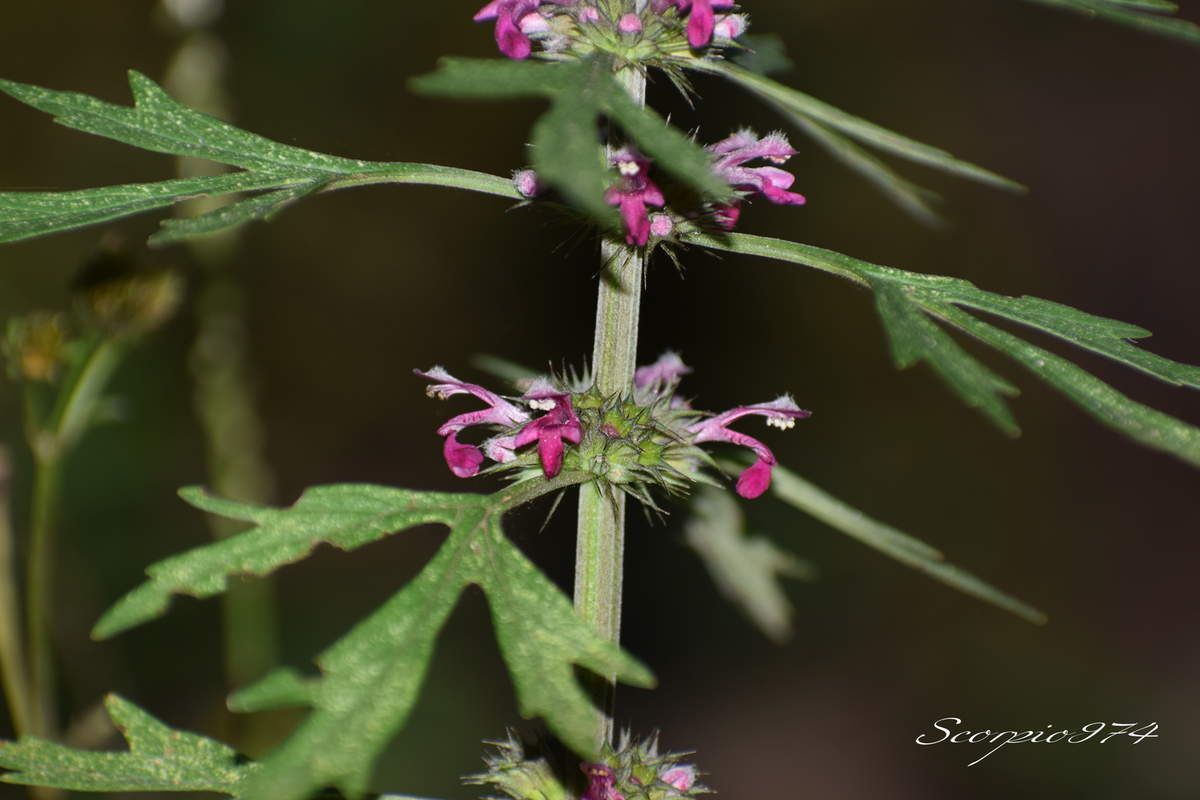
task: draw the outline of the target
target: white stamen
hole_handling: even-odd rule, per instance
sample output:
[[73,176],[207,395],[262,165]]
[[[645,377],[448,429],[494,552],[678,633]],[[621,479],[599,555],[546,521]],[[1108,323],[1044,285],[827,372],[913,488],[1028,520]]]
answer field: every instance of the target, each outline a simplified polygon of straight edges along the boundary
[[618,165],[618,170],[622,176],[631,177],[638,175],[640,171],[640,166],[634,161],[621,161]]
[[556,406],[556,401],[550,398],[535,398],[528,401],[528,405],[533,409],[543,411],[548,411],[553,410]]
[[771,417],[766,420],[766,425],[786,431],[795,427],[795,418],[777,418]]

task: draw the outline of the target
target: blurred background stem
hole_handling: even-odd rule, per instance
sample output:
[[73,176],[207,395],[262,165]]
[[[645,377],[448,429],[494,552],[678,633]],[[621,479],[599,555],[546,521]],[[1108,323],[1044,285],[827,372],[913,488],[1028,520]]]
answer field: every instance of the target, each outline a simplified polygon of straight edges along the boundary
[[[264,505],[273,499],[274,476],[266,461],[264,429],[258,410],[248,332],[246,294],[238,278],[229,270],[238,242],[237,234],[226,234],[192,242],[189,249],[203,270],[194,305],[196,334],[190,358],[194,389],[193,401],[206,443],[209,485],[217,495],[244,502]],[[223,10],[222,3],[210,1],[182,4],[163,1],[159,9],[181,37],[167,70],[164,84],[182,102],[225,120],[233,116],[225,94],[226,50],[214,30]],[[279,638],[273,583],[265,578],[232,584],[222,598],[222,631],[225,679],[229,687],[245,686],[262,677],[279,662]],[[271,724],[259,715],[231,721],[228,739],[251,754],[271,738]],[[182,178],[215,173],[226,168],[208,162],[185,158],[177,160],[177,172]],[[243,524],[209,515],[210,531],[220,540],[244,530]],[[217,203],[211,199],[197,199],[180,210],[188,216],[213,210]]]
[[[619,492],[602,492],[594,482],[581,486],[578,512],[574,599],[577,612],[608,640],[618,642],[620,638],[623,579],[625,516],[625,495]],[[602,273],[599,287],[593,356],[593,369],[596,386],[605,395],[625,395],[631,391],[637,351],[640,306],[643,282],[644,257],[638,249],[606,241],[601,244]],[[615,676],[609,675],[601,688],[604,710],[597,720],[597,742],[601,744],[612,741],[614,725]],[[645,105],[646,74],[635,69],[624,69],[617,77],[636,102]]]
[[90,423],[104,390],[119,362],[121,349],[116,341],[101,336],[79,342],[80,352],[66,375],[49,416],[42,418],[34,394],[41,388],[31,383],[27,388],[27,434],[34,464],[26,582],[26,610],[29,661],[30,695],[29,732],[45,738],[54,738],[57,733],[57,675],[53,642],[54,601],[55,587],[56,516],[61,494],[61,471],[64,459]]
[[29,732],[31,715],[30,704],[31,694],[23,642],[21,614],[17,589],[17,571],[14,561],[14,533],[12,524],[10,488],[11,468],[7,448],[0,448],[0,673],[2,673],[4,692],[15,733],[20,736]]

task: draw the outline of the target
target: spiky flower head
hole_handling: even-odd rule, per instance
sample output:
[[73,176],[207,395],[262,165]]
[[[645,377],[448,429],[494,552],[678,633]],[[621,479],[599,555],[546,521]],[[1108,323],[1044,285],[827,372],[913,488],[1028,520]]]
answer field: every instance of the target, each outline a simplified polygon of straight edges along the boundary
[[492,749],[485,757],[486,771],[464,779],[470,785],[484,786],[512,800],[682,800],[710,792],[698,782],[700,772],[679,753],[660,754],[657,735],[640,741],[625,731],[617,748],[606,745],[597,761],[578,763],[578,769],[560,756],[535,755],[510,733],[507,740],[488,742]]
[[[540,477],[552,479],[565,470],[593,479],[604,491],[622,491],[655,510],[655,490],[671,495],[687,494],[696,483],[713,483],[705,469],[717,470],[715,463],[699,444],[724,443],[749,448],[756,461],[738,477],[737,493],[752,500],[767,490],[776,457],[762,441],[729,427],[747,416],[762,416],[770,426],[786,431],[808,415],[786,395],[768,403],[740,406],[720,414],[697,410],[679,391],[681,380],[692,371],[677,353],[667,352],[655,362],[637,369],[631,391],[625,394],[600,393],[590,375],[546,375],[523,383],[520,397],[504,397],[484,387],[458,380],[439,366],[416,373],[431,382],[428,394],[441,399],[468,394],[483,402],[485,408],[457,415],[441,425],[436,432],[444,438],[444,458],[454,474],[465,479],[484,472],[486,460],[494,463],[486,471],[503,471],[516,481]],[[493,434],[477,445],[459,441],[458,435],[473,427],[485,428]]]

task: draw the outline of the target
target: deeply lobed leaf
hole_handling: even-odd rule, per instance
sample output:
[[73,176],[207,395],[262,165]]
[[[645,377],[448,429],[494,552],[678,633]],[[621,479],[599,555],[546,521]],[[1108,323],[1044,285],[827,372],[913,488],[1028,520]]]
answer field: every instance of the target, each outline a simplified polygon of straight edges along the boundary
[[406,720],[421,688],[437,636],[464,589],[477,584],[488,598],[501,652],[512,676],[522,714],[540,716],[565,743],[587,758],[596,755],[592,732],[597,711],[574,677],[576,665],[639,686],[651,686],[654,678],[645,667],[593,631],[575,613],[570,602],[504,535],[500,524],[505,511],[540,494],[580,482],[584,477],[565,475],[552,482],[537,480],[489,496],[416,492],[377,486],[339,485],[308,490],[291,509],[265,508],[218,499],[194,489],[181,492],[188,502],[211,513],[254,524],[250,531],[165,561],[148,569],[150,580],[121,600],[97,625],[96,635],[107,636],[162,614],[176,593],[204,597],[223,591],[232,575],[262,575],[305,556],[322,541],[348,551],[398,531],[435,522],[451,532],[435,558],[405,587],[316,660],[321,674],[306,678],[291,670],[277,672],[231,698],[231,707],[244,711],[294,705],[313,707],[305,722],[238,788],[241,800],[300,800],[321,787],[334,786],[354,797],[367,790],[373,760]]
[[266,220],[296,201],[317,191],[374,183],[407,183],[448,186],[519,200],[520,196],[506,179],[467,170],[423,164],[370,162],[326,155],[283,144],[240,129],[178,103],[146,76],[132,71],[129,78],[136,105],[130,107],[116,105],[83,94],[56,91],[9,81],[0,81],[0,90],[28,105],[54,115],[59,124],[155,152],[205,159],[242,169],[229,174],[63,192],[0,192],[0,242],[10,242],[102,223],[170,206],[198,196],[260,193],[242,201],[192,219],[167,221],[150,242],[159,245],[223,230],[255,220]]
[[1144,444],[1200,466],[1200,429],[1134,401],[1070,362],[970,314],[968,310],[979,311],[1038,330],[1174,385],[1200,388],[1200,367],[1179,363],[1142,350],[1129,340],[1150,335],[1144,329],[1039,298],[1002,296],[979,289],[965,280],[924,275],[874,264],[810,245],[742,234],[716,236],[694,231],[687,240],[712,249],[760,256],[813,267],[872,289],[898,366],[907,367],[919,361],[929,362],[965,403],[978,408],[1005,431],[1018,432],[1003,396],[1016,390],[949,338],[933,320],[941,321],[1008,355],[1065,395],[1098,420]]

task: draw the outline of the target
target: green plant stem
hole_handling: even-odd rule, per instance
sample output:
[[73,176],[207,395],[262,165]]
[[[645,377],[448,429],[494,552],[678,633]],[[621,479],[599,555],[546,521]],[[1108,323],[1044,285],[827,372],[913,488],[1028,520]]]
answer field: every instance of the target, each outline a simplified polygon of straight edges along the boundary
[[[620,493],[606,494],[595,483],[581,486],[579,499],[574,600],[577,612],[603,636],[613,642],[619,642],[622,602],[625,517],[625,496]],[[601,246],[602,272],[599,289],[592,367],[597,387],[604,394],[624,394],[631,390],[636,358],[640,307],[643,280],[644,258],[639,250],[604,240]],[[614,676],[602,676],[607,680],[603,690],[605,709],[597,718],[597,744],[611,742],[613,733]],[[645,74],[629,67],[617,75],[636,102],[645,103]]]
[[31,695],[22,635],[20,610],[17,589],[17,573],[14,563],[14,538],[11,517],[10,492],[10,467],[7,450],[0,450],[0,675],[14,731],[18,737],[29,733],[31,716],[30,701]]
[[120,346],[114,339],[100,339],[90,343],[78,366],[67,375],[50,417],[46,420],[27,419],[29,440],[34,462],[34,476],[26,582],[26,613],[29,642],[30,711],[29,726],[31,734],[52,739],[57,733],[57,681],[53,648],[53,604],[55,584],[55,520],[60,497],[62,463],[66,455],[86,429],[92,418],[97,404],[120,359]]

